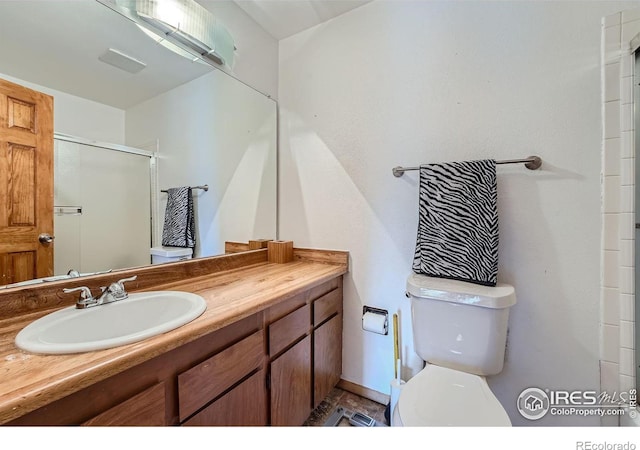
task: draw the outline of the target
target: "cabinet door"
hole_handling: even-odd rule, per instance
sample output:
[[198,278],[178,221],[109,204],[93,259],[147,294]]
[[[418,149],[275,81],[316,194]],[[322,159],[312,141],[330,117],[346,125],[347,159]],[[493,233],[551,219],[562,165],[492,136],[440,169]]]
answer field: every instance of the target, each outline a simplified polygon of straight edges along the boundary
[[262,426],[267,425],[267,393],[265,387],[265,370],[260,370],[184,423],[185,426]]
[[330,392],[340,379],[342,370],[342,316],[340,313],[319,327],[314,332],[314,407],[316,407]]
[[271,425],[280,426],[299,426],[303,424],[311,411],[311,398],[312,392],[311,379],[311,336],[307,336],[271,363]]

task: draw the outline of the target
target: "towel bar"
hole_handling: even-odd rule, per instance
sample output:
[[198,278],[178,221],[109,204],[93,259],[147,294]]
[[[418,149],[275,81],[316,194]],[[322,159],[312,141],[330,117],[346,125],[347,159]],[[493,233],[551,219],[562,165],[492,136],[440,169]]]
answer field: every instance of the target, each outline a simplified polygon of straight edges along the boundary
[[[509,164],[524,163],[526,168],[532,170],[536,170],[540,168],[542,164],[541,158],[537,156],[530,156],[530,157],[519,159],[504,160],[496,161],[496,164]],[[396,177],[401,177],[405,171],[411,171],[420,169],[420,167],[403,167],[399,166],[392,169],[393,175]]]
[[[200,186],[196,186],[190,188],[192,189],[203,189],[205,192],[208,191],[208,185],[204,184],[206,185]],[[169,192],[166,190],[161,190],[161,192],[165,193]]]

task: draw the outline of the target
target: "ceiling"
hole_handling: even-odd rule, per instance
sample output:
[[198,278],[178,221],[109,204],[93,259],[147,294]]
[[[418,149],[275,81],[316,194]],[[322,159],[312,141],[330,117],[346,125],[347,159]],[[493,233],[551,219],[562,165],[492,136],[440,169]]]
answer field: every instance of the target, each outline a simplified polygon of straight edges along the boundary
[[[112,3],[114,0],[84,1],[48,1],[0,0],[0,73],[121,109],[126,109],[196,78],[212,70],[211,66],[190,61],[168,51],[145,36],[134,23],[99,2]],[[364,4],[371,0],[234,0],[236,4],[277,40],[281,39],[323,22]],[[146,63],[145,69],[135,75],[99,61],[98,57],[111,48]],[[203,4],[212,0],[196,0]]]
[[236,4],[273,37],[278,40],[285,38],[336,17],[371,1],[372,0],[234,0]]

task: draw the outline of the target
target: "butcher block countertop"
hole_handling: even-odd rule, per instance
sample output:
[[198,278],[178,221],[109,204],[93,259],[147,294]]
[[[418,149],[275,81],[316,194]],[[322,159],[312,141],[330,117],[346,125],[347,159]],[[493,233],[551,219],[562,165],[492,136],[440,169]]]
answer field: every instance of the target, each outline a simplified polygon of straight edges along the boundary
[[[286,263],[269,263],[267,256],[267,249],[119,271],[105,275],[39,284],[31,287],[0,290],[0,425],[50,403],[256,313],[318,285],[345,274],[348,269],[348,252],[295,249],[293,261]],[[62,294],[62,288],[85,285],[96,290],[100,286],[131,275],[138,275],[137,281],[126,284],[130,292],[165,290],[187,291],[201,295],[207,302],[207,310],[195,320],[175,330],[135,343],[104,350],[66,355],[43,355],[26,352],[15,347],[14,340],[19,331],[33,321],[60,308],[73,305],[77,294]]]

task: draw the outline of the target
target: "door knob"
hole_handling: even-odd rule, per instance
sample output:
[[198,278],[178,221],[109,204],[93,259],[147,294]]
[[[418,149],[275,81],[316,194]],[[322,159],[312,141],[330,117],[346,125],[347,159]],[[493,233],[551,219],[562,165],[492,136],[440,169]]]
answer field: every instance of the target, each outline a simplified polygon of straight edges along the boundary
[[40,243],[45,244],[51,243],[56,238],[53,236],[48,235],[50,234],[44,233],[39,235],[38,239]]

